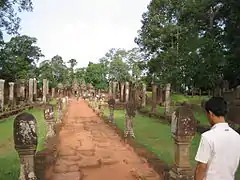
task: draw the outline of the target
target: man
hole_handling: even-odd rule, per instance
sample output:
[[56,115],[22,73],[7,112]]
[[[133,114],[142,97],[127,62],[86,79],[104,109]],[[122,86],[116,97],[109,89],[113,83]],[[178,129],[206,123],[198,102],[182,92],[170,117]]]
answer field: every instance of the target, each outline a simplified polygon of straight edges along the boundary
[[238,167],[240,158],[240,135],[231,128],[225,121],[225,116],[227,112],[227,105],[223,98],[218,97],[214,97],[206,102],[205,107],[208,119],[212,126],[210,130],[202,134],[198,150],[195,159],[198,162],[195,173],[195,180],[235,180],[235,173]]

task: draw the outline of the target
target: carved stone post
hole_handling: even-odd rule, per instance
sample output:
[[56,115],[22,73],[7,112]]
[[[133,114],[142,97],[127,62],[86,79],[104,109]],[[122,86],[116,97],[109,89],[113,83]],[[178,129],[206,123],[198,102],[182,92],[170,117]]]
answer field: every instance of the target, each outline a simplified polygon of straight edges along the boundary
[[43,100],[42,98],[43,103],[47,103],[47,79],[43,79]]
[[55,88],[52,88],[52,98],[56,97],[55,96]]
[[114,117],[114,113],[115,99],[111,98],[112,99],[108,100],[109,110],[109,115],[110,113],[109,118],[109,122],[114,123],[115,123]]
[[49,138],[53,137],[55,134],[54,127],[55,123],[54,116],[54,106],[49,104],[47,105],[46,106],[44,110],[44,117],[47,124],[47,130],[46,137]]
[[165,97],[165,114],[166,116],[170,115],[170,107],[171,109],[170,103],[171,101],[170,96],[171,84],[167,83],[169,84],[166,84]]
[[189,158],[190,154],[190,148],[192,140],[194,137],[196,129],[196,120],[195,120],[193,112],[188,107],[184,106],[182,106],[177,109],[172,115],[171,129],[173,138],[174,138],[175,144],[175,162],[174,166],[170,172],[170,180],[193,180],[193,171],[192,171]]
[[124,85],[126,84],[122,83],[120,85],[120,92],[121,102],[124,102]]
[[129,82],[125,82],[125,102],[128,102],[129,100]]
[[33,103],[33,95],[34,85],[34,81],[31,77],[31,79],[29,79],[29,102],[32,103]]
[[115,100],[116,98],[116,92],[117,82],[113,82],[113,88],[112,95]]
[[3,109],[4,105],[4,85],[5,81],[6,80],[0,79],[0,109]]
[[62,123],[62,113],[63,107],[62,98],[58,98],[57,103],[57,113],[58,111],[57,119],[57,123]]
[[125,128],[124,137],[128,137],[129,136],[133,138],[135,138],[133,127],[133,120],[136,114],[136,107],[134,102],[133,101],[129,101],[126,105],[125,118]]
[[157,103],[156,105],[157,97],[157,85],[154,83],[152,83],[152,112],[155,112],[156,111],[156,107]]
[[15,118],[14,123],[14,138],[15,148],[19,155],[20,159],[20,171],[19,180],[37,180],[36,176],[35,175],[34,162],[34,158],[37,146],[37,122],[34,116],[28,113],[22,113]]
[[144,82],[142,85],[142,107],[145,107],[146,105],[146,85]]
[[9,82],[9,101],[11,106],[14,106],[14,82]]

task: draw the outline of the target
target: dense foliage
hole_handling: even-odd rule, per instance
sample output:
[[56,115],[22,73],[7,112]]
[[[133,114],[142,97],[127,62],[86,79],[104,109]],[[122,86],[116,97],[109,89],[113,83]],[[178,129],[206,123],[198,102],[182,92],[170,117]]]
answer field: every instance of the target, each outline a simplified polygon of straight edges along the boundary
[[229,81],[233,87],[238,84],[240,73],[239,49],[240,45],[239,41],[240,5],[239,1],[229,0],[206,0],[202,1],[198,0],[152,0],[148,7],[148,11],[143,14],[142,19],[142,26],[135,41],[141,49],[147,55],[145,59],[148,63],[148,73],[163,82],[170,82],[176,87],[180,87],[187,86],[193,88],[212,89],[224,79]]

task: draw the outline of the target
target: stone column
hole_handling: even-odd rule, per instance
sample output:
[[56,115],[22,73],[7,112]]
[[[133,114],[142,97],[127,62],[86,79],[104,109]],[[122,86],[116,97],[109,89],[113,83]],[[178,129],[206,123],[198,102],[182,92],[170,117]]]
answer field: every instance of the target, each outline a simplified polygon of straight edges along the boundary
[[120,94],[121,92],[120,98],[121,96],[121,102],[124,102],[124,83],[121,83],[121,89]]
[[170,95],[171,85],[169,82],[167,85],[166,83],[165,97],[165,115],[167,115],[167,117],[170,113],[171,104],[169,103],[171,102]]
[[190,152],[190,148],[193,137],[194,139],[196,128],[196,120],[195,120],[193,112],[187,107],[185,106],[181,106],[183,107],[180,107],[172,114],[171,127],[172,136],[174,140],[175,159],[175,163],[172,169],[169,174],[170,174],[170,180],[193,180],[193,172],[191,168],[190,159],[189,161]]
[[125,82],[125,102],[128,102],[129,100],[129,82]]
[[53,137],[55,134],[54,127],[55,123],[54,116],[54,106],[49,104],[45,107],[44,112],[44,117],[47,124],[47,130],[46,137],[49,138]]
[[34,158],[37,146],[37,122],[33,115],[32,115],[28,113],[22,113],[15,118],[13,127],[14,131],[14,138],[15,148],[20,158],[20,171],[19,180],[36,180],[35,170],[34,165]]
[[157,85],[154,83],[152,83],[152,112],[155,112],[156,111],[156,107],[157,103],[156,105],[157,97]]
[[34,101],[38,100],[37,99],[37,81],[35,77],[34,80],[33,93]]
[[112,95],[115,100],[116,98],[116,92],[117,82],[113,82],[113,88]]
[[115,123],[114,117],[114,113],[115,99],[111,98],[112,99],[108,100],[109,110],[109,122],[111,123]]
[[55,88],[52,88],[52,98],[56,97],[55,96]]
[[9,101],[11,106],[15,105],[14,104],[14,82],[9,82]]
[[43,95],[42,99],[43,103],[46,103],[47,101],[47,79],[43,79]]
[[142,85],[142,107],[145,107],[146,105],[146,85],[144,82]]
[[58,98],[57,103],[57,109],[58,113],[57,118],[57,123],[62,123],[62,111],[63,109],[62,98]]
[[32,103],[33,103],[33,93],[34,85],[34,81],[31,77],[31,79],[29,79],[29,102]]
[[48,96],[49,92],[49,81],[47,79],[46,90],[47,88],[46,93]]
[[19,99],[20,97],[19,101],[20,99],[20,104],[24,104],[25,98],[25,80],[24,79],[20,79],[19,82],[19,96],[20,94]]
[[5,80],[1,79],[0,80],[0,110],[2,110],[4,106],[4,86]]

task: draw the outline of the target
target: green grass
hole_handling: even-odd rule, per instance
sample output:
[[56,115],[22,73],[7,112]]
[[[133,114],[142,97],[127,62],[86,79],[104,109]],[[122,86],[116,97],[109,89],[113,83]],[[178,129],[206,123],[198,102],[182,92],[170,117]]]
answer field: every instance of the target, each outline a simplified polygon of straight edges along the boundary
[[49,103],[53,105],[56,105],[57,104],[57,100],[56,99],[52,99]]
[[[7,180],[16,180],[18,179],[19,171],[19,158],[17,153],[14,148],[13,135],[13,124],[15,116],[9,118],[5,121],[0,123],[0,130],[1,134],[0,139],[0,179]],[[44,148],[45,128],[45,124],[43,115],[43,111],[38,109],[34,109],[25,111],[34,115],[38,122],[38,145],[37,150],[39,151],[43,149]]]
[[[172,94],[171,96],[171,100],[174,102],[185,102],[183,101],[196,104],[201,104],[202,99],[203,100],[207,100],[210,98],[207,96],[186,96],[182,94]],[[152,92],[148,92],[146,93],[149,98],[153,97],[152,96]]]
[[[159,159],[165,162],[169,165],[172,165],[174,162],[174,142],[172,137],[171,134],[170,126],[169,125],[160,123],[159,121],[153,118],[145,117],[141,115],[137,115],[134,120],[134,129],[136,137],[136,141],[140,144],[145,148],[151,151],[159,157]],[[190,155],[190,161],[192,165],[193,169],[196,164],[195,160],[194,160],[197,149],[199,144],[200,138],[200,134],[196,133],[196,134],[191,144]],[[125,121],[124,114],[123,110],[118,110],[114,112],[114,116],[116,121],[117,126],[122,130],[124,130],[124,123]],[[108,109],[104,109],[104,113],[107,117],[109,114]],[[240,168],[237,173],[237,179],[240,179]]]

